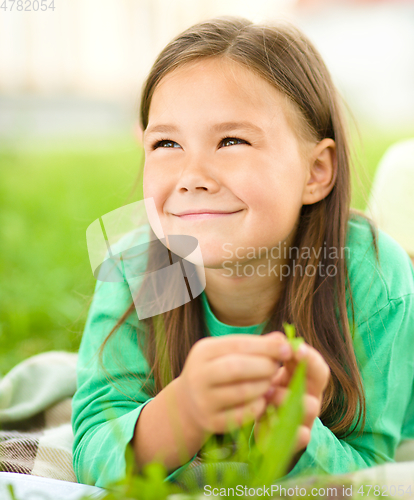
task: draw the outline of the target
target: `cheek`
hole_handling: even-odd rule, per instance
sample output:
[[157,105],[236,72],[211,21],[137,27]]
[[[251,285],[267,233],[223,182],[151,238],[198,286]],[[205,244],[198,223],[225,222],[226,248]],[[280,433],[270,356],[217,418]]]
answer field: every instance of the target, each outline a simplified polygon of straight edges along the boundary
[[[166,229],[163,224],[163,207],[165,202],[166,196],[164,192],[163,187],[159,185],[156,179],[144,169],[143,188],[143,196],[145,200],[153,199],[153,203],[146,203],[146,214],[151,227],[157,237],[161,239],[165,237]],[[155,206],[155,210],[154,212],[154,204]]]
[[272,206],[279,206],[287,208],[290,206],[295,206],[301,201],[302,195],[303,177],[297,168],[280,165],[270,165],[266,168],[259,169],[244,182],[246,198],[246,201],[261,207]]
[[149,198],[153,197],[156,203],[158,210],[159,208],[159,204],[168,189],[168,185],[167,176],[158,174],[156,169],[149,168],[146,166],[144,167],[143,186],[143,192],[144,198]]
[[263,228],[268,227],[276,227],[285,235],[287,235],[299,216],[302,203],[303,176],[296,166],[291,164],[279,165],[273,164],[268,164],[268,167],[255,175],[250,179],[248,191],[246,190],[245,202],[252,210],[252,214],[255,218],[254,223]]
[[149,198],[154,195],[153,194],[154,189],[155,185],[152,181],[151,176],[147,174],[144,171],[143,186],[143,192],[144,198]]

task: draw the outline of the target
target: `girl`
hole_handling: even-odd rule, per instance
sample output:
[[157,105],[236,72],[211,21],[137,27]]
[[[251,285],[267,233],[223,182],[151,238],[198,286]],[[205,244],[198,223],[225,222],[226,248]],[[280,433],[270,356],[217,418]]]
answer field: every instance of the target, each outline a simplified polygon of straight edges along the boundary
[[[395,241],[382,232],[377,233],[366,218],[350,212],[350,175],[348,145],[337,93],[319,53],[299,30],[289,26],[262,26],[241,18],[223,17],[197,24],[174,39],[159,55],[143,87],[140,114],[145,154],[143,197],[153,199],[164,234],[196,237],[202,251],[206,289],[179,307],[155,317],[139,320],[127,281],[98,284],[79,351],[77,391],[73,399],[74,467],[79,482],[104,486],[125,476],[125,451],[131,445],[138,469],[155,458],[162,458],[169,471],[169,481],[203,459],[203,446],[211,435],[225,435],[229,418],[239,425],[249,421],[256,437],[268,404],[279,406],[298,361],[303,357],[307,363],[305,415],[297,437],[296,453],[287,477],[320,469],[330,474],[342,473],[393,460],[396,447],[410,433],[414,361],[412,354],[414,314],[414,274],[407,255]],[[295,355],[281,332],[284,320],[294,324],[306,343]],[[159,257],[151,248],[147,259],[138,264],[149,270]],[[184,456],[174,433],[179,428],[188,456]]]

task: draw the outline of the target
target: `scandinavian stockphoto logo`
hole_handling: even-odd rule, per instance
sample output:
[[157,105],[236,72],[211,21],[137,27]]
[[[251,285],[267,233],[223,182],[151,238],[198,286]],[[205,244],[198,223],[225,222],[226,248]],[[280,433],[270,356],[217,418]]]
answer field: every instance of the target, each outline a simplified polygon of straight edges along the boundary
[[[202,293],[206,285],[202,255],[197,239],[187,235],[164,235],[153,197],[121,207],[100,217],[89,226],[86,232],[88,252],[93,274],[96,279],[103,282],[127,282],[131,292],[139,320],[149,318],[183,305]],[[148,262],[150,254],[154,257]]]

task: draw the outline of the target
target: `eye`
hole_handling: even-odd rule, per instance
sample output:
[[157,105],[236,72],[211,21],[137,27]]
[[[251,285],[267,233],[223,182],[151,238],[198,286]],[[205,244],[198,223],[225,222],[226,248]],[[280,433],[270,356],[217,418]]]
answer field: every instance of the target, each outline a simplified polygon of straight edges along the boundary
[[246,141],[235,137],[224,137],[226,138],[222,139],[221,144],[235,145],[240,144],[250,144]]
[[162,139],[162,140],[157,141],[152,145],[152,149],[154,150],[158,148],[164,148],[177,147],[175,146],[170,146],[173,144],[177,145],[179,147],[178,143],[174,142],[174,141],[166,139]]

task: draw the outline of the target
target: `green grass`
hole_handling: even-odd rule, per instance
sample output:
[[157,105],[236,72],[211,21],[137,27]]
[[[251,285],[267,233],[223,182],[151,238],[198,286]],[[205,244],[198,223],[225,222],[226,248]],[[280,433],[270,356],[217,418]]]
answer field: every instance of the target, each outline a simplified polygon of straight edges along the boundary
[[131,138],[121,141],[117,140],[95,150],[81,149],[42,150],[0,149],[0,374],[4,374],[17,363],[30,356],[47,350],[62,350],[77,351],[88,307],[95,283],[90,265],[86,244],[86,228],[98,217],[125,204],[130,203],[140,198],[138,190],[131,196],[140,166],[140,151]]
[[[95,283],[90,266],[86,244],[86,228],[98,217],[121,206],[141,198],[139,187],[131,194],[140,166],[140,151],[131,136],[107,142],[94,148],[69,148],[64,145],[50,149],[20,147],[16,144],[0,150],[0,374],[4,374],[19,362],[32,355],[49,350],[63,350],[76,351],[79,345],[88,308]],[[360,163],[367,173],[362,176],[363,185],[354,182],[353,207],[364,209],[374,173],[379,160],[389,145],[396,140],[411,136],[407,133],[381,134],[373,132],[362,134],[365,150],[357,149]]]

